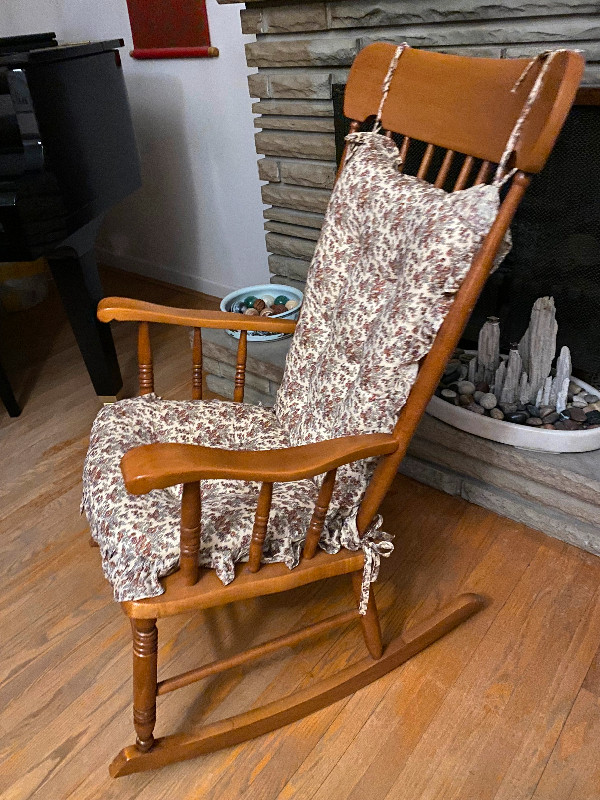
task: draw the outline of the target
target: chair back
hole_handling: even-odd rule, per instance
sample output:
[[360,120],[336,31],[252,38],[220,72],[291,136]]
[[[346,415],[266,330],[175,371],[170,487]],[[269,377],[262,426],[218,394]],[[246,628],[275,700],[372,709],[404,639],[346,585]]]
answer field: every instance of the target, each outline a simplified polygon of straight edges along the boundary
[[[494,163],[498,163],[542,65],[540,58],[518,84],[520,78],[532,62],[524,59],[489,59],[442,54],[407,47],[393,76],[382,116],[382,125],[385,129],[453,151]],[[576,51],[561,51],[552,59],[535,102],[522,128],[512,166],[527,173],[536,173],[542,169],[569,111],[582,76],[584,60]],[[392,44],[376,43],[363,49],[354,61],[346,86],[344,113],[348,118],[361,122],[376,114],[380,103],[382,86],[395,49]]]

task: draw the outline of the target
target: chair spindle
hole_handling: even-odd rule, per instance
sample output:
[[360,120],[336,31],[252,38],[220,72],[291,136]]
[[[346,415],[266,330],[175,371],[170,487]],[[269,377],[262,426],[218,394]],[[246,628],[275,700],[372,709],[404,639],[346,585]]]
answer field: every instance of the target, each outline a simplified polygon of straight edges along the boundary
[[138,364],[139,386],[140,394],[144,394],[154,393],[154,384],[153,363],[148,322],[140,322],[138,329]]
[[185,483],[183,488],[181,512],[180,547],[180,570],[185,585],[193,585],[197,582],[199,570],[198,562],[200,543],[201,498],[199,481]]
[[491,171],[491,164],[488,160],[484,160],[481,165],[473,185],[479,185],[483,183],[487,182]]
[[434,144],[429,143],[426,148],[417,174],[417,178],[425,180],[434,152]]
[[407,136],[404,136],[400,150],[400,162],[398,170],[399,172],[403,172],[410,143],[411,139]]
[[192,400],[202,400],[202,337],[200,328],[194,328],[193,341],[193,357],[192,380]]
[[325,476],[318,495],[307,533],[303,553],[303,557],[307,559],[312,559],[315,555],[322,531],[334,487],[336,474],[337,469],[331,469]]
[[452,191],[460,190],[464,188],[466,184],[474,162],[474,158],[471,156],[467,156],[462,166],[459,174],[455,184]]
[[442,188],[447,178],[452,162],[454,155],[454,151],[448,149],[446,152],[439,171],[435,181],[434,186],[438,188]]
[[272,483],[264,482],[261,487],[257,507],[250,546],[248,566],[248,572],[255,573],[259,571],[261,562],[263,547],[266,536],[269,516],[271,506],[273,485]]
[[236,368],[234,388],[234,402],[243,402],[244,397],[245,377],[247,350],[247,330],[240,331],[240,336],[237,353]]

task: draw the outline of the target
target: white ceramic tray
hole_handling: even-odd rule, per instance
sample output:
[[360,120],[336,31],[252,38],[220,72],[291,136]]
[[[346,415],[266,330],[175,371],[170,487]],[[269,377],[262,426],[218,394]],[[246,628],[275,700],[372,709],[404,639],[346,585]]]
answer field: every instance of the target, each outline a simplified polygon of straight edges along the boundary
[[[291,299],[298,300],[298,306],[278,315],[273,315],[272,319],[297,319],[303,302],[303,292],[291,286],[275,284],[261,284],[247,287],[233,291],[221,300],[220,307],[221,311],[230,311],[232,304],[250,295],[259,296],[269,294],[275,296],[285,294]],[[291,334],[279,333],[264,335],[260,332],[249,331],[246,339],[250,342],[267,342],[285,338]],[[227,330],[227,333],[237,339],[240,339],[240,331],[232,330]]]
[[[478,414],[433,396],[426,409],[428,414],[454,427],[483,438],[526,449],[558,453],[577,452],[584,452],[600,449],[600,427],[588,430],[571,431],[549,430],[511,423]],[[572,381],[580,386],[588,393],[598,395],[598,390],[573,376]]]

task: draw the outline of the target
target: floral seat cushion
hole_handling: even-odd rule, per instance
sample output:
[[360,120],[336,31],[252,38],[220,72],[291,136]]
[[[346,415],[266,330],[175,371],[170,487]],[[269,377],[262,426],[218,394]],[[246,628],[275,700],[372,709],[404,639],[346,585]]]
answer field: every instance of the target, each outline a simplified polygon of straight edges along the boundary
[[[105,406],[94,423],[84,470],[84,490],[82,507],[88,518],[92,535],[100,546],[104,570],[113,587],[115,598],[120,601],[156,596],[163,591],[158,579],[178,566],[181,499],[181,486],[137,496],[127,493],[120,468],[120,461],[125,452],[138,445],[160,442],[174,442],[235,449],[268,449],[289,447],[288,436],[271,410],[264,407],[217,401],[178,402],[161,400],[152,394]],[[200,565],[214,569],[225,585],[234,579],[234,563],[247,560],[260,484],[242,481],[201,481],[202,515]],[[316,485],[310,480],[275,484],[263,559],[264,563],[283,562],[291,569],[297,564],[317,493]]]

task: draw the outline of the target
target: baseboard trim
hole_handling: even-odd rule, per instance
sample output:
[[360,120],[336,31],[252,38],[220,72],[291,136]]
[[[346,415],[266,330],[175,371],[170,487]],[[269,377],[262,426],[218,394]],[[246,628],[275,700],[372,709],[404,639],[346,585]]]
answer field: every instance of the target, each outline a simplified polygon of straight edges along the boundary
[[96,247],[98,261],[107,266],[127,272],[131,272],[148,278],[220,298],[240,287],[224,285],[195,275],[183,273],[165,266],[156,264],[138,257],[118,255],[102,247]]

